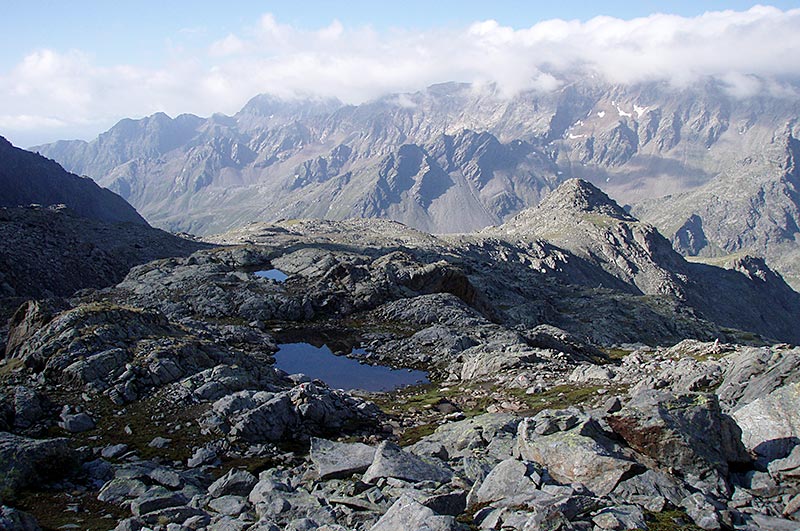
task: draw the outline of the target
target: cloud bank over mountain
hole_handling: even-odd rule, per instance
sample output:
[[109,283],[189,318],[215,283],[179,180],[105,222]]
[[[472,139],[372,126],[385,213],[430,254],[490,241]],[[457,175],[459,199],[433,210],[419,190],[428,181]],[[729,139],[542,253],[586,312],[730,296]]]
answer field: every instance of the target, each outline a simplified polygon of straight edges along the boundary
[[800,78],[800,65],[793,58],[800,56],[800,8],[787,11],[758,5],[747,11],[718,11],[691,18],[662,14],[628,20],[600,16],[587,21],[547,20],[521,30],[503,26],[492,20],[477,22],[465,28],[416,31],[400,29],[382,32],[366,27],[345,27],[337,21],[312,31],[285,24],[268,13],[253,24],[208,45],[203,51],[165,49],[163,64],[152,67],[98,64],[87,51],[40,49],[25,56],[12,70],[0,73],[0,129],[18,143],[27,144],[69,136],[92,136],[123,116],[142,116],[161,110],[173,115],[185,112],[206,115],[216,112],[233,113],[256,93],[270,93],[287,98],[313,96],[334,97],[354,104],[392,92],[414,91],[440,81],[462,81],[496,85],[498,92],[509,96],[526,89],[557,91],[569,73],[601,76],[612,82],[629,83],[662,79],[679,87],[709,76],[717,78],[737,97],[749,97],[762,91],[797,96],[786,82]]

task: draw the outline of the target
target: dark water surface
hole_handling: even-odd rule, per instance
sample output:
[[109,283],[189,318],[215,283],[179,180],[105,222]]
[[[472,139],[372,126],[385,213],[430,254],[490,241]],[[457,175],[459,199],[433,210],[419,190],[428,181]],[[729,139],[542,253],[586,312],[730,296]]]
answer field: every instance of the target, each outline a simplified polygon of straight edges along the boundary
[[[389,367],[363,364],[356,360],[343,356],[336,356],[327,346],[317,347],[308,343],[279,343],[279,350],[275,355],[277,367],[291,374],[302,373],[312,378],[320,379],[333,388],[349,390],[358,389],[369,391],[388,391],[409,385],[428,382],[427,373],[422,371],[401,369],[393,369]],[[354,349],[353,354],[365,354],[364,349]]]

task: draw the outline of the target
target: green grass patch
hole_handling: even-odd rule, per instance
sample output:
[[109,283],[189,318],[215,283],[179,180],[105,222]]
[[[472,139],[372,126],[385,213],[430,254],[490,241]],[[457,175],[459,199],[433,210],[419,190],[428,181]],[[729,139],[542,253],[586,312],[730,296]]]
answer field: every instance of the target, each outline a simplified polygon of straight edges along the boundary
[[596,385],[586,386],[579,386],[566,384],[552,387],[540,393],[530,394],[526,394],[525,389],[510,389],[509,392],[517,399],[525,404],[527,409],[520,413],[528,415],[533,415],[545,409],[563,409],[573,406],[585,404],[597,398],[599,390],[605,387]]
[[406,429],[399,438],[399,442],[400,446],[406,446],[411,445],[419,441],[423,438],[433,433],[439,425],[438,423],[428,423]]
[[23,367],[23,363],[22,359],[18,358],[9,358],[11,359],[6,359],[5,363],[0,367],[0,377],[8,376],[14,372],[14,371]]
[[671,510],[658,513],[646,512],[645,516],[647,521],[647,531],[702,531],[701,528],[694,524],[691,519],[687,516],[685,512],[678,510]]
[[600,349],[613,363],[620,362],[633,351],[622,349],[608,348],[606,349]]
[[114,505],[101,502],[96,499],[96,492],[78,492],[41,491],[37,492],[22,492],[15,505],[19,509],[28,512],[34,516],[44,531],[55,531],[61,529],[70,529],[73,525],[77,529],[88,531],[107,531],[115,526],[117,521],[130,516],[130,512]]

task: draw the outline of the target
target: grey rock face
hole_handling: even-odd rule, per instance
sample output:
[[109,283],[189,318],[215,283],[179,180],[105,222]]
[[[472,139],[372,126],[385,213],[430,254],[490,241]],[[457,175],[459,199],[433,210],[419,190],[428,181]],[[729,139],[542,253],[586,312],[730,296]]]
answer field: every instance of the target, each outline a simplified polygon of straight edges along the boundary
[[404,451],[394,444],[384,441],[378,446],[372,463],[364,474],[362,480],[367,483],[374,482],[380,478],[396,478],[411,482],[428,481],[433,481],[442,483],[447,482],[452,478],[452,472],[446,469],[426,462],[410,453]]
[[131,511],[136,516],[142,516],[166,509],[185,506],[188,500],[183,495],[171,492],[162,488],[155,487],[150,489],[144,494],[131,502]]
[[541,486],[542,480],[542,470],[537,468],[534,464],[511,458],[497,464],[479,485],[477,489],[470,493],[469,505],[484,504],[494,502],[504,502],[501,504],[510,506],[522,503],[528,499],[534,497]]
[[328,431],[342,429],[346,423],[357,423],[374,420],[380,414],[375,405],[340,391],[309,383],[302,383],[288,390],[276,392],[256,391],[244,391],[218,399],[202,422],[210,427],[223,432],[235,440],[252,442],[273,441],[303,437],[309,434],[321,435]]
[[40,527],[34,517],[27,513],[7,506],[0,506],[0,529],[11,531],[40,531]]
[[141,481],[137,479],[123,478],[114,478],[103,485],[98,494],[98,500],[104,502],[118,504],[127,499],[137,498],[145,494],[148,487]]
[[741,442],[741,432],[732,419],[722,414],[715,395],[696,393],[677,395],[656,391],[644,391],[632,399],[621,411],[608,417],[607,422],[630,446],[654,459],[665,467],[672,467],[680,472],[689,484],[726,497],[730,492],[728,481],[729,463],[746,463],[750,460]]
[[582,483],[597,495],[606,495],[614,489],[621,479],[636,467],[636,463],[624,457],[619,446],[605,436],[596,422],[577,412],[568,410],[560,411],[545,410],[534,417],[524,419],[519,426],[515,453],[524,459],[541,464],[556,481],[567,483]]
[[437,428],[434,433],[428,436],[421,441],[407,448],[407,450],[418,455],[434,456],[443,452],[443,457],[449,459],[472,456],[475,451],[484,451],[492,443],[506,442],[511,443],[516,432],[519,419],[511,415],[505,414],[484,414],[470,419],[447,423]]
[[406,496],[401,496],[392,506],[380,520],[372,527],[370,531],[395,531],[401,529],[409,529],[432,531],[452,531],[462,528],[456,522],[454,517],[438,515],[431,509]]
[[5,432],[0,432],[0,491],[13,493],[17,490],[48,478],[57,478],[64,475],[77,466],[77,456],[67,445],[67,439],[50,439],[38,440],[18,436]]
[[340,443],[318,438],[311,438],[311,445],[309,455],[310,459],[317,469],[320,479],[330,479],[349,476],[355,473],[364,473],[372,463],[375,455],[375,449],[367,445],[359,443]]
[[212,497],[217,498],[226,495],[247,496],[259,480],[254,475],[244,470],[238,470],[232,469],[209,486],[208,492]]
[[732,413],[742,431],[742,440],[747,449],[755,452],[764,459],[769,460],[785,457],[800,441],[800,383],[786,385],[779,388],[764,397],[757,399]]
[[783,346],[767,348],[742,348],[731,356],[730,364],[725,371],[724,378],[717,391],[721,404],[729,410],[735,410],[771,393],[784,384],[790,384],[800,382],[800,349]]
[[643,513],[637,506],[626,505],[603,509],[597,514],[592,519],[596,526],[602,529],[615,530],[642,529],[648,528]]

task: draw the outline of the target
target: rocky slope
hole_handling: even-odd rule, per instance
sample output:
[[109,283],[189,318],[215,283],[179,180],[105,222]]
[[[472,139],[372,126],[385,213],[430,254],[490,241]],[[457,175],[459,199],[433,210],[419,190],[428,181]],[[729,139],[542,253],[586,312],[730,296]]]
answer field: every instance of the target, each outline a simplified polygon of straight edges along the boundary
[[133,266],[169,256],[184,256],[210,245],[185,239],[145,225],[122,223],[107,223],[86,219],[65,208],[28,207],[28,208],[0,208],[0,238],[4,242],[0,250],[0,283],[3,297],[45,298],[70,296],[79,289],[107,287],[120,281]]
[[64,170],[60,165],[37,154],[13,147],[5,138],[0,137],[0,207],[13,207],[40,204],[46,206],[60,204],[66,205],[79,216],[105,222],[129,222],[147,226],[143,218],[123,199],[116,194],[99,186],[92,179],[79,177]]
[[[253,224],[214,238],[217,247],[137,265],[114,287],[77,294],[55,309],[33,300],[20,308],[10,325],[0,379],[0,526],[15,528],[159,529],[311,530],[482,529],[555,530],[658,529],[671,525],[692,529],[797,529],[799,516],[797,387],[800,353],[796,347],[757,338],[757,334],[797,342],[796,307],[796,295],[760,264],[749,260],[737,271],[687,264],[653,228],[636,220],[589,183],[568,180],[540,205],[501,227],[475,234],[436,237],[387,220],[300,220]],[[275,366],[280,344],[318,340],[359,361],[428,370],[432,384],[382,394],[335,389],[305,374],[288,374]],[[707,315],[700,299],[722,297],[729,310]],[[740,291],[735,298],[708,291],[721,278]],[[270,279],[257,272],[280,269],[287,278]],[[750,320],[753,307],[768,314],[769,321]],[[548,231],[554,241],[542,240],[536,231]]]
[[[763,327],[770,323],[782,323],[780,335],[793,342],[796,326],[790,322],[800,311],[797,294],[761,260],[744,255],[730,262],[727,269],[686,262],[653,226],[639,221],[623,210],[604,193],[586,181],[570,180],[559,187],[538,206],[524,211],[504,225],[486,230],[484,234],[520,240],[543,239],[568,251],[622,281],[637,293],[649,295],[667,295],[685,303],[710,320],[722,325],[748,329],[778,337]],[[765,292],[769,302],[763,304]]]
[[783,135],[776,135],[762,152],[734,158],[719,176],[696,190],[637,204],[633,211],[636,215],[648,220],[672,240],[673,246],[684,255],[708,258],[747,253],[764,257],[796,287],[800,281],[798,235],[800,231],[800,171],[797,166],[800,155],[800,142],[787,130]]

